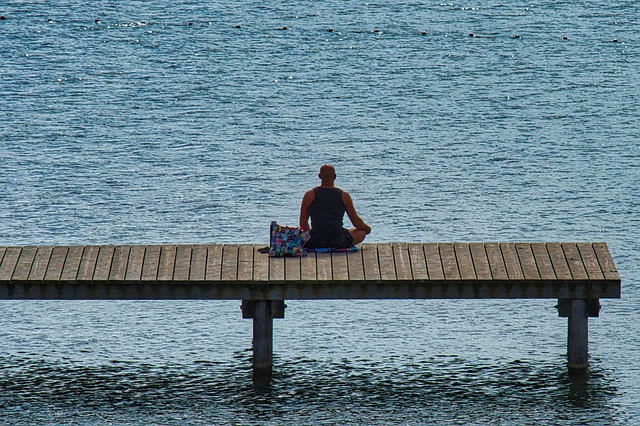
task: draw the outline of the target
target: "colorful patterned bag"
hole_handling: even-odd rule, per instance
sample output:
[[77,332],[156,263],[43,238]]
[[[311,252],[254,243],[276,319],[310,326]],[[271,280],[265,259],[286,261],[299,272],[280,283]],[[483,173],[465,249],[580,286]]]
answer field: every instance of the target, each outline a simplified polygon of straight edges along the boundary
[[309,232],[305,232],[301,228],[284,226],[278,225],[275,221],[271,223],[270,234],[270,243],[269,256],[283,257],[284,256],[306,256],[307,254],[304,244],[307,242],[310,237]]

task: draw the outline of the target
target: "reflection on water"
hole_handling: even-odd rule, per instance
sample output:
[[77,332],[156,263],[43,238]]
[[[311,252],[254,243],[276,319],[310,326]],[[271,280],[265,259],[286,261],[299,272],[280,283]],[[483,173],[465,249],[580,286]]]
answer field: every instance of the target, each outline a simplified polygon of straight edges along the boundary
[[[366,360],[355,363],[346,359],[334,364],[307,359],[277,360],[274,375],[269,385],[255,387],[251,382],[250,351],[241,351],[229,363],[199,362],[188,365],[155,365],[122,361],[112,361],[96,367],[14,356],[0,358],[0,386],[3,390],[0,400],[4,421],[16,424],[60,421],[72,413],[85,419],[116,422],[123,419],[135,424],[156,423],[170,424],[238,421],[243,424],[322,423],[360,422],[375,423],[437,423],[453,419],[458,423],[531,423],[564,419],[567,424],[595,424],[622,420],[611,402],[618,392],[612,377],[595,364],[587,374],[573,375],[560,365],[517,362],[508,364],[470,363],[457,356],[439,356],[424,360],[390,365]],[[357,414],[349,410],[357,405]]]

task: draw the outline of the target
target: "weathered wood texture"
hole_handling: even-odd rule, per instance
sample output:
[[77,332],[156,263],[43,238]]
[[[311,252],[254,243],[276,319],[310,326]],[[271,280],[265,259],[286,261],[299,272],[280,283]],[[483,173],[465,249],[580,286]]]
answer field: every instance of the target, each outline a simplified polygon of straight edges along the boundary
[[587,367],[588,363],[588,328],[587,305],[587,301],[583,299],[575,299],[571,301],[570,314],[568,320],[568,354],[568,367],[575,369],[583,369]]
[[224,299],[283,300],[288,299],[485,298],[566,298],[591,299],[620,297],[621,281],[606,243],[488,243],[365,243],[354,253],[312,253],[302,258],[271,258],[257,251],[260,246],[247,244],[95,246],[0,247],[0,299]]

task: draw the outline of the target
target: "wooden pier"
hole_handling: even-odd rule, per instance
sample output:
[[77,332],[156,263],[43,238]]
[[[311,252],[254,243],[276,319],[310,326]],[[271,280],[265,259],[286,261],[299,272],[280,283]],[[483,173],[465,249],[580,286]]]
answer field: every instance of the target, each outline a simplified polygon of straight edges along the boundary
[[520,299],[537,298],[558,299],[559,316],[568,317],[568,359],[570,368],[586,368],[588,353],[588,317],[599,314],[599,298],[620,298],[621,281],[606,243],[507,243],[487,242],[479,243],[364,243],[356,253],[314,253],[302,258],[274,258],[258,252],[262,245],[240,244],[76,246],[26,246],[0,247],[0,299],[242,299],[243,317],[254,320],[253,360],[255,374],[270,374],[272,366],[272,318],[284,318],[284,300],[300,299]]

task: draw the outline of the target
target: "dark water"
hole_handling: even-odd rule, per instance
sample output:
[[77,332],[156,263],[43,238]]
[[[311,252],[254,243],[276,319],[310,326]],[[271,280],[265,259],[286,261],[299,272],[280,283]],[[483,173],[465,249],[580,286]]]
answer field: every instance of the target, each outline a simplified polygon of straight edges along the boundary
[[[618,401],[624,391],[614,368],[608,368],[595,345],[596,356],[587,377],[570,377],[563,363],[561,322],[548,308],[525,316],[543,324],[501,324],[496,312],[506,308],[521,316],[514,302],[488,302],[482,306],[469,302],[324,302],[291,302],[287,319],[275,322],[275,374],[269,386],[255,387],[250,374],[250,323],[238,318],[236,304],[196,302],[110,302],[18,302],[5,306],[13,331],[2,333],[4,346],[0,380],[4,418],[10,423],[221,424],[289,423],[320,424],[362,423],[367,424],[407,423],[412,424],[524,424],[565,422],[572,424],[624,423],[629,417]],[[61,324],[29,317],[35,311],[45,312]],[[473,311],[485,308],[489,318],[474,318]],[[471,312],[456,321],[454,311]]]
[[276,2],[8,1],[0,3],[0,70],[0,244],[266,242],[270,220],[295,225],[302,192],[316,184],[317,167],[328,161],[336,165],[339,185],[351,193],[360,214],[374,229],[370,241],[607,241],[623,278],[623,299],[602,301],[601,317],[590,319],[590,371],[585,377],[570,377],[565,367],[566,319],[558,318],[552,301],[289,301],[286,318],[275,322],[274,380],[260,388],[251,381],[251,323],[240,318],[239,302],[104,302],[0,301],[0,424],[634,424],[640,421],[639,255],[640,107],[639,14],[636,2],[355,2]]

